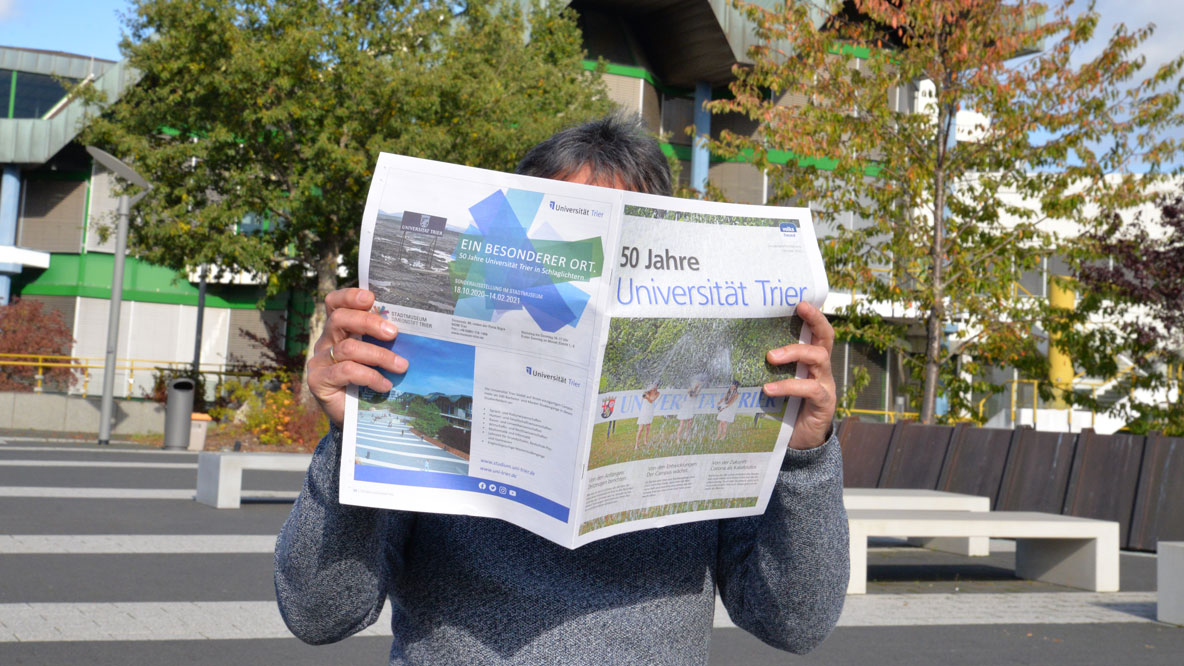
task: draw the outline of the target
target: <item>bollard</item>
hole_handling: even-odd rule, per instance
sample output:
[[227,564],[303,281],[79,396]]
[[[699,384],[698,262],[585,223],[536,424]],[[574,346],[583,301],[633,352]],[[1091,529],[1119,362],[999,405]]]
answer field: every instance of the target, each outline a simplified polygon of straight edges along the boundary
[[195,383],[192,378],[178,378],[170,381],[168,385],[164,439],[164,449],[169,450],[183,450],[188,448],[191,425],[191,414],[193,410]]

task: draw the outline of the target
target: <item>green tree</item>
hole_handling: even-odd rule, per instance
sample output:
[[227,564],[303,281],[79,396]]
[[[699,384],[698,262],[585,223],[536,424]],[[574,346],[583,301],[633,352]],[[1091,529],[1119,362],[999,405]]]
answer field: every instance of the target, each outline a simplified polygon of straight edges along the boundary
[[525,16],[516,3],[490,0],[408,2],[396,0],[134,0],[121,49],[141,78],[126,95],[89,123],[84,138],[131,162],[155,186],[137,208],[132,230],[133,251],[147,260],[181,270],[207,265],[217,276],[244,271],[266,277],[269,291],[296,290],[312,293],[315,306],[308,329],[314,341],[325,323],[324,296],[339,286],[339,263],[355,266],[357,236],[372,169],[382,151],[508,171],[527,148],[562,127],[605,112],[609,104],[597,75],[583,71],[581,39],[572,14],[553,1],[532,6]]
[[[867,295],[847,308],[837,325],[839,336],[860,338],[897,351],[920,382],[921,421],[934,422],[936,397],[943,385],[954,417],[971,413],[970,394],[1000,390],[981,379],[991,367],[1015,367],[1034,377],[1045,367],[1033,331],[1045,308],[1037,299],[1016,298],[1015,278],[1068,239],[1057,235],[1048,223],[1059,219],[1090,228],[1098,211],[1117,211],[1149,201],[1158,169],[1177,155],[1180,145],[1162,132],[1181,124],[1178,93],[1180,57],[1139,78],[1144,59],[1136,52],[1153,28],[1128,29],[1120,24],[1095,56],[1078,65],[1072,57],[1094,37],[1100,18],[1091,6],[1074,16],[1068,0],[1051,9],[1030,0],[849,0],[831,3],[821,23],[813,3],[791,1],[775,11],[743,4],[762,42],[751,51],[752,67],[737,69],[732,98],[711,103],[712,111],[743,114],[760,125],[751,137],[725,133],[713,149],[729,157],[746,152],[757,166],[770,172],[771,200],[811,205],[818,220],[831,223],[850,212],[862,223],[838,227],[823,245],[833,288]],[[959,110],[983,114],[964,141],[954,141]],[[924,347],[914,352],[907,321],[921,322]],[[1153,174],[1122,177],[1137,160],[1149,165]],[[897,312],[896,324],[876,314],[874,305]],[[958,330],[957,344],[945,344],[951,326]],[[899,103],[918,90],[916,108]]]
[[728,386],[734,379],[744,386],[756,386],[795,374],[797,365],[772,366],[765,362],[766,352],[800,336],[802,323],[798,317],[773,320],[761,319],[644,319],[616,318],[612,321],[603,363],[599,393],[643,389],[656,382],[661,387],[689,388],[695,381],[704,381],[708,387]]
[[417,396],[413,400],[409,406],[408,413],[412,418],[411,426],[428,437],[436,437],[441,430],[448,425],[448,421],[441,414],[437,406]]

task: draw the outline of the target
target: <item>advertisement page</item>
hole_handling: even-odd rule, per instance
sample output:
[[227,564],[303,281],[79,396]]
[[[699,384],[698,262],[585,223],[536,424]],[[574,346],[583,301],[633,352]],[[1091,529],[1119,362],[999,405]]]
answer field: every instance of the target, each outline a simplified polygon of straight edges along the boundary
[[618,191],[511,175],[383,154],[378,164],[364,215],[359,256],[360,285],[376,293],[374,312],[396,324],[400,332],[393,343],[382,343],[409,361],[407,373],[385,375],[395,386],[385,394],[359,388],[347,409],[341,476],[341,501],[381,507],[502,517],[557,541],[569,542],[581,444],[587,437],[582,425],[596,389],[591,384],[607,274],[604,257],[615,240],[620,208]]

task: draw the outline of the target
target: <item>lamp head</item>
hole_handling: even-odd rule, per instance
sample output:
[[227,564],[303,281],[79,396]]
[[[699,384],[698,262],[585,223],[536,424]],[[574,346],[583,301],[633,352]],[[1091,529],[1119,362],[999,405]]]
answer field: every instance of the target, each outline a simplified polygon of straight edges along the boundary
[[86,146],[86,150],[92,157],[96,161],[125,180],[146,190],[151,188],[151,184],[128,165],[122,161],[108,153],[94,146]]

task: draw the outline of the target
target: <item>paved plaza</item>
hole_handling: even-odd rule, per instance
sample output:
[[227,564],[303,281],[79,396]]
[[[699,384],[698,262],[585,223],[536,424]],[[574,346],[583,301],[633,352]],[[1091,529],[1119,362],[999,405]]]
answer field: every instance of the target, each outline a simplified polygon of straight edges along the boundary
[[[309,647],[289,635],[276,609],[272,584],[272,546],[302,478],[301,473],[245,471],[245,489],[278,491],[280,498],[220,511],[193,501],[198,454],[162,451],[124,443],[102,448],[89,443],[0,433],[0,664],[41,664],[385,664],[390,643],[389,614],[358,636],[331,646]],[[1014,545],[1005,541],[993,541],[991,557],[973,558],[930,552],[885,539],[869,552],[869,594],[848,597],[839,628],[816,652],[799,658],[770,648],[731,625],[721,607],[717,611],[711,664],[1179,664],[1184,653],[1184,629],[1155,622],[1155,559],[1151,554],[1123,553],[1121,593],[1088,593],[1013,577]]]
[[468,474],[468,461],[423,439],[412,431],[408,417],[396,414],[376,414],[372,412],[359,412],[357,427],[357,463],[363,464],[406,469],[434,471],[456,474]]

